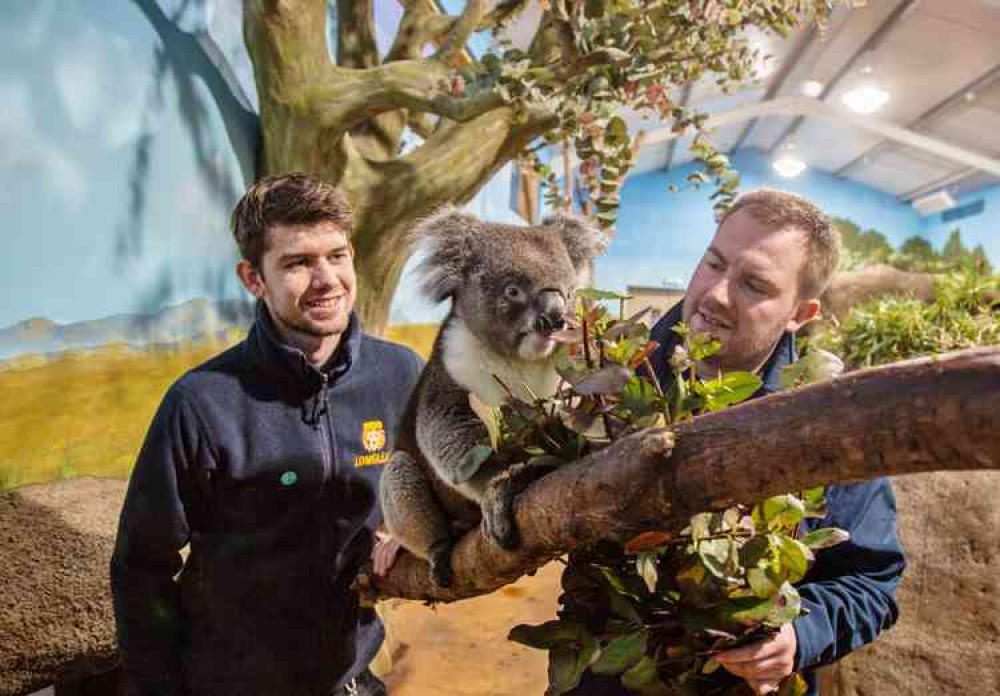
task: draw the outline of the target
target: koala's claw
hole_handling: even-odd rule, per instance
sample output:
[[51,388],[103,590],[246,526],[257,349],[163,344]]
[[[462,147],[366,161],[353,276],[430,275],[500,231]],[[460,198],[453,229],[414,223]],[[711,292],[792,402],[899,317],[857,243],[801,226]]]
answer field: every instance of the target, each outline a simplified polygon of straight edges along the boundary
[[506,550],[514,550],[520,545],[520,537],[514,520],[513,509],[513,501],[516,494],[512,479],[507,475],[494,480],[488,498],[483,508],[483,531],[486,536],[494,541],[497,545]]
[[429,559],[432,577],[437,585],[442,588],[446,588],[450,587],[453,575],[451,563],[451,554],[454,544],[452,540],[442,541],[431,548]]

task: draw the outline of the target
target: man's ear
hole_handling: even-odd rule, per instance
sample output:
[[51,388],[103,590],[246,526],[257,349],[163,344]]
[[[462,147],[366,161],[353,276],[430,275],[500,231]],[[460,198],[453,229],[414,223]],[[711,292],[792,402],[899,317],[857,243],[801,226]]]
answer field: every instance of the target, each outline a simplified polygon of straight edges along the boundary
[[817,298],[800,301],[792,317],[786,325],[786,330],[792,333],[797,332],[801,327],[819,317],[821,304]]
[[249,261],[242,259],[236,265],[237,275],[244,286],[256,299],[263,299],[265,290],[263,276]]

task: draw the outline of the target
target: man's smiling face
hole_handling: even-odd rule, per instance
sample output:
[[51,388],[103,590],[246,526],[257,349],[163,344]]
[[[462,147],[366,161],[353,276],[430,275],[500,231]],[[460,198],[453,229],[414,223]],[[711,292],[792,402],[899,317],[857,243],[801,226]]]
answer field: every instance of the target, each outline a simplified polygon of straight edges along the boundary
[[260,269],[253,269],[246,260],[240,263],[245,267],[246,285],[255,296],[265,302],[273,320],[286,339],[303,349],[329,342],[335,345],[347,327],[356,296],[356,280],[351,247],[343,231],[331,221],[308,226],[275,226],[269,230],[268,245],[261,259]]
[[816,314],[818,303],[813,299],[800,297],[800,283],[808,255],[808,243],[804,232],[791,228],[772,230],[755,219],[747,207],[730,215],[719,228],[695,271],[684,299],[683,318],[694,333],[707,333],[721,342],[721,349],[700,367],[702,372],[756,370],[768,357],[784,331],[794,331]]

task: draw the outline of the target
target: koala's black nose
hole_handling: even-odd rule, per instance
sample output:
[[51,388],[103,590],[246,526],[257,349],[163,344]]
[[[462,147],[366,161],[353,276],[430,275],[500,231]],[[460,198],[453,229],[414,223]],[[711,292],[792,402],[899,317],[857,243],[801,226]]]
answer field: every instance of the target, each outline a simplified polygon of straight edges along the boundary
[[534,329],[540,332],[549,333],[565,328],[565,319],[566,301],[559,291],[551,290],[541,292],[538,296],[536,302],[536,309],[538,313],[534,322]]

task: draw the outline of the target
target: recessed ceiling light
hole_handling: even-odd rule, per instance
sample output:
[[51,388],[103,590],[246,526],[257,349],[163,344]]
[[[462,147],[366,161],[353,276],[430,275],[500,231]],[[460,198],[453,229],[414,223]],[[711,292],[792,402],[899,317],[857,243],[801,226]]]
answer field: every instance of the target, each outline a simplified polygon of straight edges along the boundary
[[801,90],[804,95],[813,98],[817,98],[822,94],[825,87],[824,84],[816,80],[808,80],[802,84]]
[[861,70],[862,78],[856,86],[843,95],[842,100],[851,110],[861,114],[870,114],[882,108],[890,100],[890,94],[873,79],[873,70],[869,65]]
[[790,143],[784,147],[772,162],[772,168],[781,176],[785,178],[793,178],[797,177],[803,173],[807,167],[806,163],[798,156],[794,143]]

